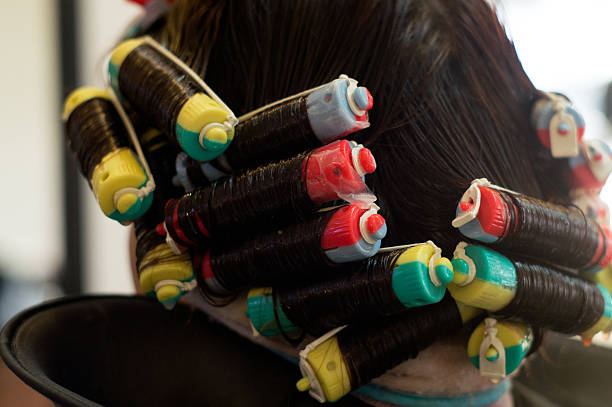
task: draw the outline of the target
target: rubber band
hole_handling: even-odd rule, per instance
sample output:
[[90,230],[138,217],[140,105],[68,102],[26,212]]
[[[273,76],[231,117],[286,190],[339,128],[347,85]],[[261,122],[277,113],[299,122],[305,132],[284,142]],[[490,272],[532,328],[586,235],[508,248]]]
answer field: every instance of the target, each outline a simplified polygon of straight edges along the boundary
[[[141,200],[155,190],[155,181],[149,165],[144,154],[135,130],[131,121],[117,97],[113,88],[109,86],[106,90],[112,103],[116,109],[125,126],[134,148],[140,161],[143,166],[148,178],[146,185],[140,188],[138,188],[136,193]],[[125,188],[116,192],[113,197],[115,206],[116,208],[119,198],[124,194],[134,192],[135,189],[131,188]]]

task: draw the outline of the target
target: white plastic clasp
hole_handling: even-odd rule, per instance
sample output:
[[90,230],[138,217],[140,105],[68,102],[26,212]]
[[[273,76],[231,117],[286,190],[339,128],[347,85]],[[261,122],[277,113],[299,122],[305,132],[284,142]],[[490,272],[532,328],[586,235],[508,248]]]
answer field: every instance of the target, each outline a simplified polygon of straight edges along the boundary
[[148,181],[143,187],[139,188],[135,188],[129,187],[123,188],[115,192],[113,196],[113,203],[115,208],[117,208],[119,199],[124,195],[129,194],[133,194],[137,196],[140,201],[141,201],[147,196],[155,189],[155,185],[152,179],[150,177]]
[[434,249],[434,253],[431,257],[428,264],[429,274],[430,280],[434,286],[439,287],[443,284],[439,279],[436,273],[435,267],[435,263],[441,258],[442,249],[437,246],[433,241],[429,240],[425,244],[429,245]]
[[339,78],[347,81],[348,86],[347,87],[346,96],[349,107],[352,112],[357,116],[363,116],[367,111],[360,109],[357,105],[354,100],[354,94],[357,89],[357,84],[358,84],[357,80],[350,78],[345,74],[341,74]]
[[119,199],[123,196],[128,194],[132,194],[137,196],[140,201],[142,201],[144,197],[144,193],[141,189],[129,187],[127,187],[119,190],[114,193],[113,198],[113,203],[115,208],[117,208]]
[[[493,318],[485,318],[485,330],[483,339],[480,346],[479,355],[479,368],[481,375],[496,380],[504,378],[506,376],[505,367],[506,364],[505,349],[503,344],[499,338],[497,338],[497,320]],[[486,354],[492,346],[499,355],[495,360],[491,361],[487,359]]]
[[378,241],[373,238],[370,234],[367,229],[367,221],[369,217],[377,213],[380,208],[376,204],[372,203],[369,204],[369,208],[366,212],[362,214],[359,220],[359,227],[360,233],[365,242],[370,244],[374,244]]
[[176,280],[162,280],[155,284],[154,290],[157,291],[161,288],[165,286],[175,286],[179,288],[183,292],[191,291],[193,289],[197,286],[197,282],[194,278],[193,280],[187,282],[183,282]]
[[474,261],[465,253],[465,249],[469,244],[463,241],[457,245],[453,254],[454,258],[463,259],[469,266],[468,271],[468,275],[467,279],[463,282],[456,285],[461,286],[465,286],[471,283],[474,279],[476,275],[477,270]]
[[183,252],[176,243],[173,239],[168,232],[165,222],[163,222],[164,229],[166,233],[165,241],[167,245],[168,245],[173,253],[177,255],[181,255]]
[[452,224],[453,227],[458,228],[466,224],[476,218],[480,208],[481,196],[479,186],[490,186],[491,184],[486,178],[474,179],[470,186],[466,191],[461,198],[460,203],[463,203],[467,202],[473,204],[469,211],[463,211],[453,219]]
[[364,177],[366,174],[366,172],[361,164],[359,157],[360,150],[361,151],[364,147],[364,146],[353,141],[350,141],[352,147],[351,152],[352,163],[354,168],[360,177]]
[[546,93],[552,102],[554,113],[549,124],[549,130],[551,150],[552,156],[556,158],[571,157],[578,155],[578,130],[576,122],[573,116],[565,110],[569,105],[568,101],[558,95],[551,93]]

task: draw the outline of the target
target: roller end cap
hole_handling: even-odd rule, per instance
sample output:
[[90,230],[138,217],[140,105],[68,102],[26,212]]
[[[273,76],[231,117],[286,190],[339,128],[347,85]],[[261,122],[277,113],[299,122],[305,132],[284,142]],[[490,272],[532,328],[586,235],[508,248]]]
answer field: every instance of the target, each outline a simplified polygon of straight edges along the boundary
[[469,273],[469,264],[465,260],[458,258],[454,258],[451,262],[453,266],[454,274],[453,272],[452,282],[458,285],[462,284],[468,279]]
[[373,99],[370,93],[367,88],[363,87],[358,87],[355,91],[353,96],[355,104],[359,107],[359,109],[367,111],[371,109],[373,105]]
[[130,193],[129,193],[121,195],[117,201],[117,210],[122,214],[126,213],[129,210],[138,202],[138,197],[136,194]]
[[204,146],[203,147],[211,151],[218,151],[224,149],[228,141],[228,137],[227,133],[223,128],[215,127],[210,129],[205,133],[203,141]]
[[370,150],[366,148],[362,148],[359,152],[359,157],[358,155],[359,162],[366,174],[373,173],[376,169],[376,162],[374,157]]
[[454,274],[453,270],[452,270],[447,267],[443,265],[438,265],[435,269],[436,275],[438,279],[443,286],[445,286],[452,281],[453,281],[454,275]]
[[303,377],[303,378],[299,380],[296,384],[296,389],[297,387],[298,391],[303,392],[310,390],[311,386],[310,381],[308,377]]
[[167,285],[159,288],[156,292],[156,296],[159,302],[168,310],[173,309],[181,296],[181,291],[178,287],[171,285]]
[[386,224],[385,220],[381,215],[377,214],[373,214],[368,218],[366,223],[368,234],[370,234],[374,239],[379,240],[383,238],[386,234]]

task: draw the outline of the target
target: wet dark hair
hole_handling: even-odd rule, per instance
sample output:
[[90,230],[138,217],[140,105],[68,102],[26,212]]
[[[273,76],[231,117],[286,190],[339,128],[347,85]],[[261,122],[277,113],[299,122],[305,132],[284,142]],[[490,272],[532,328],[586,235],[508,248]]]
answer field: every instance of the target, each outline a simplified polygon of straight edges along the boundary
[[[492,7],[484,0],[200,0],[175,0],[163,24],[155,25],[150,34],[199,74],[238,116],[274,101],[330,81],[344,73],[368,87],[374,98],[374,108],[370,112],[371,127],[352,135],[372,150],[379,168],[365,180],[377,196],[388,226],[388,234],[383,243],[388,246],[434,240],[449,258],[461,236],[451,225],[457,203],[474,178],[487,178],[494,184],[543,200],[568,201],[568,189],[563,181],[567,171],[567,160],[554,160],[549,151],[541,146],[530,120],[532,106],[541,94],[525,74],[514,48]],[[413,340],[412,355],[435,338],[459,329],[460,319],[450,311],[425,316],[432,319],[431,335],[418,338],[419,328],[412,333],[398,325],[391,327],[397,332],[396,339]],[[408,356],[390,351],[383,357],[369,355],[355,344],[352,348],[357,363],[350,368],[355,375],[359,364],[387,368]],[[387,349],[406,349],[389,341]]]
[[457,202],[472,179],[485,177],[496,184],[539,198],[567,200],[567,190],[560,177],[566,169],[565,159],[554,162],[549,152],[541,147],[529,120],[531,106],[539,94],[525,74],[512,44],[489,4],[480,0],[383,1],[341,0],[331,2],[319,0],[283,0],[199,1],[176,0],[164,25],[151,34],[200,74],[238,115],[278,99],[328,81],[344,73],[357,79],[372,92],[376,104],[370,115],[371,127],[357,134],[358,139],[372,149],[377,159],[379,169],[366,180],[377,195],[390,229],[384,244],[389,245],[432,239],[449,254],[461,237],[451,226]]

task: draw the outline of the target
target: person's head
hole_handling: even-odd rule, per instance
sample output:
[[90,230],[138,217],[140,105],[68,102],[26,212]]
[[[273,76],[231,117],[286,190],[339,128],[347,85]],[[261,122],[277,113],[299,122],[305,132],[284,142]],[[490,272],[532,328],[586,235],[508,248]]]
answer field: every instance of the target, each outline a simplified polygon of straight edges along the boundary
[[[371,149],[379,168],[365,179],[377,196],[388,225],[387,246],[433,240],[449,255],[462,237],[451,225],[459,198],[474,178],[488,178],[492,183],[536,197],[568,200],[568,191],[562,180],[567,167],[566,160],[555,160],[541,144],[530,122],[531,109],[541,94],[532,84],[523,70],[513,46],[489,3],[483,0],[384,1],[346,0],[333,1],[313,0],[205,0],[201,1],[175,0],[163,23],[155,25],[149,33],[198,73],[238,116],[259,107],[346,74],[368,87],[374,98],[374,108],[370,112],[371,127],[353,135]],[[440,371],[455,372],[460,379],[446,380],[440,393],[485,388],[484,380],[470,386],[460,382],[477,371],[465,361],[455,339],[423,357],[419,363],[400,371],[413,382],[407,386],[402,378],[388,379],[396,388],[429,391],[435,388]],[[232,311],[215,310],[230,319]]]
[[370,113],[371,127],[356,136],[373,150],[379,169],[366,180],[376,193],[389,226],[387,245],[432,239],[448,251],[458,242],[459,236],[450,225],[457,201],[472,179],[485,177],[496,184],[538,197],[565,199],[568,192],[559,179],[559,167],[539,143],[529,120],[531,107],[539,94],[524,72],[513,47],[490,4],[482,0],[422,1],[378,1],[348,0],[330,2],[309,0],[191,1],[176,0],[165,22],[153,32],[154,36],[201,75],[238,115],[273,101],[325,82],[344,72],[369,88],[375,100],[375,107]]

